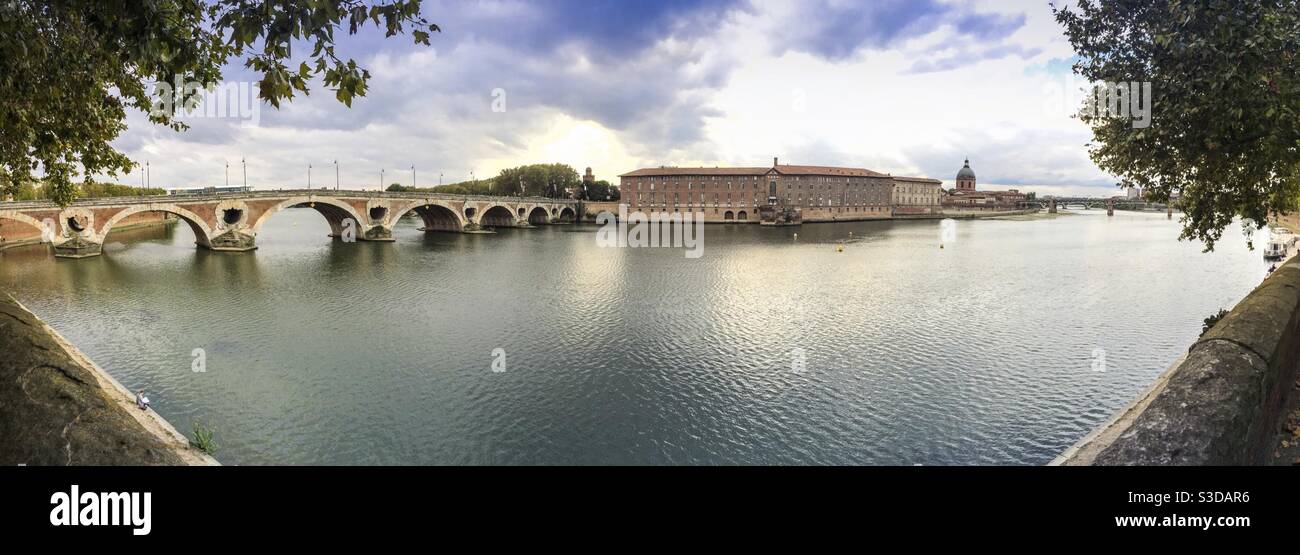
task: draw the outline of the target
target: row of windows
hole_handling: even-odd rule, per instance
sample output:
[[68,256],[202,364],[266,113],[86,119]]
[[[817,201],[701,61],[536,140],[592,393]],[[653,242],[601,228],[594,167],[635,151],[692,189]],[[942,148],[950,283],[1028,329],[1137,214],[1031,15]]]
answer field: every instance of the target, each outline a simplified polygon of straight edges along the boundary
[[[750,176],[737,176],[733,175],[715,176],[687,175],[679,175],[677,176],[665,176],[631,177],[623,178],[630,183],[664,181],[684,179],[698,181],[724,181],[733,179],[743,181],[758,181],[760,176],[756,175]],[[877,179],[879,178],[853,177],[811,176],[794,175],[786,178],[802,182],[804,177],[808,177],[808,181],[815,181],[830,182],[842,180],[849,182],[858,182],[870,179]],[[773,176],[774,180],[781,176]]]
[[[826,184],[821,186],[817,185],[809,185],[808,190],[814,190],[820,188],[827,190],[837,189],[858,190],[863,190],[869,187],[876,190],[887,191],[888,185],[876,184],[859,183],[857,184]],[[701,184],[686,182],[685,190],[693,190],[697,188],[702,188],[706,190],[713,190]],[[664,183],[662,189],[663,190],[681,189],[681,183]],[[634,192],[641,190],[639,186],[633,185],[627,189]],[[647,190],[652,191],[656,191],[656,184],[650,183]],[[728,191],[733,189],[733,184],[728,181],[725,185]],[[803,190],[803,184],[798,184],[792,188],[796,190]],[[760,184],[754,183],[752,188],[756,190]],[[744,187],[740,184],[735,184],[737,190]],[[843,185],[838,188],[837,185]]]
[[[712,182],[723,181],[728,188],[733,187],[732,177],[727,177],[720,179],[716,176],[710,179],[698,176],[667,178],[657,180],[652,176],[647,182],[645,178],[625,178],[625,186],[632,190],[639,190],[644,183],[649,190],[653,190],[658,186],[666,188],[675,187],[679,189],[684,181],[688,190],[695,187],[706,187],[705,182]],[[828,187],[833,185],[860,186],[869,185],[887,187],[891,184],[874,180],[870,181],[864,178],[821,178],[807,180],[812,182],[824,184]],[[743,181],[751,181],[754,188],[758,187],[757,179],[749,180],[741,178],[735,182],[735,186],[743,188]],[[794,182],[801,182],[800,176],[794,176]],[[801,187],[803,183],[800,183],[797,187]]]
[[[848,212],[883,212],[886,208],[877,206],[858,205],[856,206],[836,206],[830,207],[819,211],[823,212],[828,211],[841,213]],[[682,206],[674,205],[670,207],[665,205],[662,212],[681,212],[683,211],[690,212],[697,210],[693,205],[688,205]],[[718,214],[720,209],[725,209],[736,208],[729,206],[723,207],[700,205],[699,209],[709,208],[713,208],[713,213]],[[746,212],[742,210],[738,214],[743,214]]]
[[[644,199],[652,203],[656,202],[656,199],[661,197],[657,193],[652,192],[648,193],[636,193],[635,200],[640,203]],[[681,198],[680,193],[673,193],[673,199],[675,203]],[[704,203],[706,197],[704,193],[699,193],[699,199],[700,203]],[[720,196],[716,192],[713,196],[714,203],[718,203]],[[729,193],[726,197],[726,202],[731,203],[733,196]],[[753,195],[753,203],[759,203],[759,195]],[[692,195],[687,192],[686,197],[687,202],[690,202]],[[736,199],[743,202],[744,196],[740,195]],[[667,195],[665,192],[662,197],[666,203]]]
[[938,185],[923,186],[909,185],[897,185],[895,190],[898,192],[907,193],[924,193],[929,192],[938,193]]

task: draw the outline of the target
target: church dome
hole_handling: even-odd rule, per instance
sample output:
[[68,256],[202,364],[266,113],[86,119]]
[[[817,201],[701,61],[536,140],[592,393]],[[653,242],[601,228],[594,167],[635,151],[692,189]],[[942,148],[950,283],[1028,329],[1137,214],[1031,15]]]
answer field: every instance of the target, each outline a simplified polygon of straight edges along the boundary
[[963,167],[959,171],[956,177],[958,179],[968,179],[972,180],[976,179],[975,173],[973,171],[970,167],[968,158]]

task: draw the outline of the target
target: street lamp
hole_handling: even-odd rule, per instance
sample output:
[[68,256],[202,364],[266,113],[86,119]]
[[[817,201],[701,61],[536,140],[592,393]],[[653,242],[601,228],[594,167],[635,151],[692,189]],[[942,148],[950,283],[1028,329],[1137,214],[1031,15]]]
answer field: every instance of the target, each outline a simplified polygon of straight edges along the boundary
[[311,179],[311,172],[312,166],[309,162],[307,176],[307,185],[308,185],[307,189],[311,189],[312,188]]
[[246,192],[248,189],[247,175],[246,166],[246,159],[243,157],[241,157],[241,162],[243,174],[243,186]]
[[225,163],[225,186],[228,190],[229,186],[229,164],[227,160]]
[[382,184],[384,177],[384,169],[381,168],[380,172],[379,189],[381,191],[383,190],[383,186]]
[[336,158],[333,162],[336,168],[336,185],[335,190],[338,191],[339,189],[339,168],[337,159]]
[[412,172],[412,189],[416,189],[416,170],[414,165],[413,164],[410,168]]

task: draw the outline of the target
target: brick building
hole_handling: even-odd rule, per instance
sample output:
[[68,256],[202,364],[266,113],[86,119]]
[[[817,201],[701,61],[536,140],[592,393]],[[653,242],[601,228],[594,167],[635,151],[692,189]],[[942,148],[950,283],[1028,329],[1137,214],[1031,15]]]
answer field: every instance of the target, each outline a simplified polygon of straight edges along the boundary
[[935,214],[941,212],[942,190],[942,182],[937,179],[909,177],[894,177],[893,196],[894,215],[906,215]]
[[620,187],[629,209],[645,213],[664,212],[702,212],[707,222],[757,222],[761,210],[793,211],[799,213],[802,221],[826,221],[883,219],[892,217],[895,191],[901,179],[907,188],[916,188],[915,201],[928,207],[932,197],[934,209],[938,206],[938,181],[921,178],[898,178],[862,168],[784,165],[774,158],[772,167],[698,168],[660,167],[639,169],[620,176]]

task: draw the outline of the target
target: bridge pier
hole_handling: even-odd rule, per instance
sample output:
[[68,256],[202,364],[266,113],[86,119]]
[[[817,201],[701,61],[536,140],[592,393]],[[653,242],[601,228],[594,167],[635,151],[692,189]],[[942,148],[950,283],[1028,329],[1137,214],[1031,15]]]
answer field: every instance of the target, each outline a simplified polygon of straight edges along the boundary
[[76,259],[93,257],[102,254],[102,242],[96,242],[77,236],[66,241],[54,244],[54,254],[56,258],[65,258]]
[[257,249],[255,237],[233,229],[209,240],[206,245],[202,243],[202,239],[200,239],[199,246],[215,251],[228,252],[245,252]]
[[381,225],[375,225],[368,228],[365,233],[357,237],[359,240],[375,242],[392,242],[396,240],[393,238],[391,228]]
[[1058,212],[1057,203],[1055,199],[1051,199],[1048,212],[1051,213],[1056,213]]

